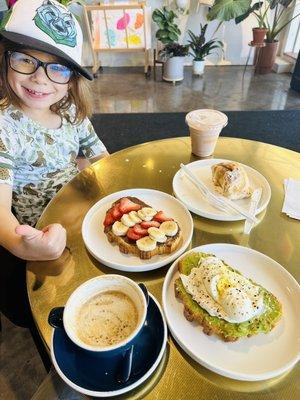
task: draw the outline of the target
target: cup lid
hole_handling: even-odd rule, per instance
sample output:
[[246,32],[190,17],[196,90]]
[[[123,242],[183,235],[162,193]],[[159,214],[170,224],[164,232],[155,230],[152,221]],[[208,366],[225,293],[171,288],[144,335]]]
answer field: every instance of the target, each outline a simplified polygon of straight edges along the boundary
[[227,126],[228,121],[228,117],[223,113],[217,110],[211,109],[197,109],[199,110],[194,110],[190,112],[186,115],[186,123],[191,127],[196,129],[203,128],[210,128],[221,125],[223,127]]

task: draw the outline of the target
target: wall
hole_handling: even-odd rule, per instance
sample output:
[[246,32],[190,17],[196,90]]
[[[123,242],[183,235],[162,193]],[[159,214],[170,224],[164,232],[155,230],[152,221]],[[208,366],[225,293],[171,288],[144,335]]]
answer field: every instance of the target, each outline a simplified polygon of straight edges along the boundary
[[[249,48],[248,44],[252,39],[252,27],[255,26],[255,19],[250,17],[238,26],[234,21],[226,22],[218,31],[215,36],[224,42],[225,50],[223,58],[217,55],[210,56],[207,60],[207,64],[218,65],[216,64],[245,65],[249,52]],[[101,55],[101,62],[103,66],[140,66],[144,65],[144,57],[143,53],[107,53]],[[191,5],[190,12],[187,18],[186,30],[189,29],[198,34],[200,29],[199,25],[205,23],[205,16],[208,10],[207,6],[201,5],[198,13],[196,15],[197,0],[191,0]],[[83,64],[87,66],[92,65],[92,60],[90,47],[87,41],[85,41],[83,55]],[[207,38],[210,39],[218,24],[218,21],[212,21],[209,25],[207,32]],[[163,2],[158,0],[148,0],[148,3],[153,9],[162,7]],[[152,23],[153,48],[156,41],[155,36],[156,26]],[[80,14],[80,7],[75,5],[73,11]],[[186,64],[189,65],[192,63],[192,57],[187,57]],[[184,44],[187,39],[187,33],[181,38]],[[84,36],[87,37],[85,28],[83,25]]]

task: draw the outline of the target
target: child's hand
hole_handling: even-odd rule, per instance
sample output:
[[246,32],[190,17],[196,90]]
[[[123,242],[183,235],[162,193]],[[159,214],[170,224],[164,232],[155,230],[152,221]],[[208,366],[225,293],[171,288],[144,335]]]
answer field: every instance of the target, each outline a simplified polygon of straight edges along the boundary
[[47,226],[41,230],[38,230],[28,225],[20,225],[16,227],[15,232],[22,237],[23,242],[27,255],[26,259],[29,260],[39,261],[52,260],[56,259],[60,257],[66,245],[66,230],[59,224],[55,223]]

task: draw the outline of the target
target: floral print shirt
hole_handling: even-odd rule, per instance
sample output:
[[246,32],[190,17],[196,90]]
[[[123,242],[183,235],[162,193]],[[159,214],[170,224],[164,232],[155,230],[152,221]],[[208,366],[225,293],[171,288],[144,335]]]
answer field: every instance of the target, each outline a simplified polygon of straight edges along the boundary
[[78,172],[76,161],[79,151],[88,159],[98,156],[107,150],[96,134],[88,117],[81,123],[73,126],[67,118],[63,118],[61,127],[57,129],[46,128],[29,118],[24,113],[10,105],[6,110],[0,111],[0,184],[7,184],[12,186],[13,193],[12,208],[19,222],[34,226],[46,205],[64,184],[71,180]]

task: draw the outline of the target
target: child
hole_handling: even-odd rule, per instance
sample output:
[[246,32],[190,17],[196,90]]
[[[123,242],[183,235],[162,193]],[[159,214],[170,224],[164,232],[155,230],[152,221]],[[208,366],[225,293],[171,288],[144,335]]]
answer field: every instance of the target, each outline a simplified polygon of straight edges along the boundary
[[0,110],[0,174],[0,244],[16,256],[26,260],[48,260],[58,258],[65,248],[66,234],[64,228],[58,224],[53,224],[40,231],[33,228],[43,209],[60,188],[78,172],[76,161],[80,149],[86,158],[93,162],[108,154],[105,148],[98,138],[87,116],[91,112],[85,79],[91,79],[91,75],[80,66],[82,43],[82,34],[76,18],[64,7],[54,0],[19,0],[12,9],[10,16],[0,33],[3,37],[0,53],[0,64],[2,87]]
[[0,275],[1,310],[9,317],[15,313],[6,310],[14,305],[19,316],[28,311],[25,284],[25,269],[19,260],[49,260],[58,258],[63,252],[66,242],[66,231],[60,224],[54,223],[39,230],[33,228],[45,206],[62,186],[78,173],[78,153],[93,162],[107,155],[106,148],[98,138],[88,118],[91,108],[86,78],[92,81],[92,76],[80,65],[82,46],[82,34],[78,21],[66,8],[54,0],[18,0],[7,16],[2,20],[0,48],[0,249],[1,262]]

